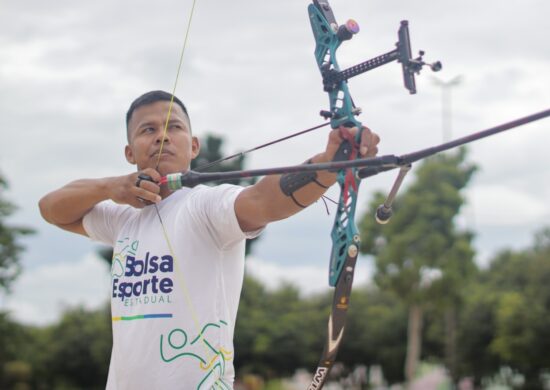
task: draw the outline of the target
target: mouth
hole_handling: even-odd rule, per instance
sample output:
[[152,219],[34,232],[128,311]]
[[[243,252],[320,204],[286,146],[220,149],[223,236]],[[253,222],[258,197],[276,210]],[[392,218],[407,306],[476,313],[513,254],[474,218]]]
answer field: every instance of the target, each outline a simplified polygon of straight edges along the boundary
[[[163,156],[172,156],[173,154],[173,153],[167,150],[162,150],[160,154],[161,158]],[[150,157],[153,158],[158,158],[159,156],[159,150],[157,150],[151,154]]]

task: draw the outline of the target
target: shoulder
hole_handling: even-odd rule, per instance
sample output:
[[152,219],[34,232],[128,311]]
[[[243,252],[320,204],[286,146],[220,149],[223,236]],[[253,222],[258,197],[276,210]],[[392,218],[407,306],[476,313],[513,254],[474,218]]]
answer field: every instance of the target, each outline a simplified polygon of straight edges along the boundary
[[232,210],[238,196],[245,187],[228,184],[223,184],[216,186],[211,186],[201,185],[191,188],[185,188],[177,191],[172,194],[164,201],[160,205],[161,209],[165,208],[171,210],[176,213],[181,212],[189,214],[197,214],[203,218],[206,214],[217,213]]
[[217,200],[223,200],[230,201],[234,202],[239,193],[244,189],[244,187],[230,184],[223,184],[216,186],[210,186],[200,185],[193,188],[189,193],[189,197],[194,200],[210,201]]
[[82,228],[90,238],[104,243],[108,245],[112,245],[113,241],[126,223],[134,218],[140,211],[128,205],[123,205],[117,204],[111,201],[105,201],[97,204],[82,218]]
[[86,215],[87,216],[99,215],[104,216],[108,216],[112,218],[128,218],[137,213],[139,210],[129,205],[124,205],[118,204],[110,200],[106,200],[95,205]]
[[201,193],[218,194],[222,194],[235,192],[239,192],[245,188],[241,186],[230,184],[226,183],[214,186],[199,185],[195,187],[191,190],[191,193]]

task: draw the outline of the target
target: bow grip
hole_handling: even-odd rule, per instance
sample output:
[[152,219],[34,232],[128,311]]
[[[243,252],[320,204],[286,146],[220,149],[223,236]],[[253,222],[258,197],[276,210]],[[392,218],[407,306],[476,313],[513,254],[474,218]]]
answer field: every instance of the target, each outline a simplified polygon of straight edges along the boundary
[[[332,161],[348,161],[350,158],[352,151],[352,147],[351,143],[347,140],[344,140],[340,145]],[[331,172],[336,172],[341,170],[337,168],[333,168],[328,170]]]

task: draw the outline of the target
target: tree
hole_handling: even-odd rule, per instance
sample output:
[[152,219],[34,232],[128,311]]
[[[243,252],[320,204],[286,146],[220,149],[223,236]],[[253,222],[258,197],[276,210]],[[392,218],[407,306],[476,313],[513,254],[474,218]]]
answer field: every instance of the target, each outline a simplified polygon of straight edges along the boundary
[[362,242],[361,252],[373,254],[376,259],[375,281],[380,288],[394,292],[408,307],[408,342],[405,369],[406,380],[410,381],[414,375],[421,352],[421,341],[423,314],[426,305],[431,304],[452,308],[461,300],[461,285],[477,271],[473,261],[472,236],[470,232],[458,230],[455,225],[455,218],[465,200],[459,192],[466,186],[476,169],[473,165],[466,163],[466,149],[461,149],[456,153],[441,154],[424,161],[417,170],[415,182],[397,198],[394,204],[395,214],[390,224],[382,226],[375,223],[373,216],[377,207],[383,200],[383,194],[378,193],[360,223]]
[[324,341],[323,336],[325,327],[327,311],[330,306],[330,296],[326,295],[309,299],[300,299],[298,289],[290,285],[284,285],[273,291],[268,291],[257,281],[247,275],[244,282],[235,331],[235,367],[239,375],[250,373],[260,374],[265,378],[272,378],[292,374],[297,367],[312,367],[317,363]]
[[[199,154],[191,163],[191,169],[207,172],[212,171],[222,172],[242,170],[244,169],[246,156],[243,154],[239,154],[234,157],[224,161],[220,161],[224,156],[222,145],[224,141],[222,137],[211,134],[207,134],[201,141],[201,148]],[[242,178],[223,181],[218,183],[226,183],[238,185],[249,185],[255,183],[256,178]],[[218,161],[220,163],[211,164]]]
[[534,244],[529,248],[517,251],[505,251],[499,254],[492,260],[489,268],[481,272],[475,286],[470,289],[461,328],[460,341],[461,369],[464,375],[474,375],[479,384],[482,377],[492,374],[502,365],[508,366],[522,374],[525,379],[524,389],[543,389],[541,376],[550,366],[550,291],[548,287],[550,280],[550,229],[542,229],[536,236]]
[[33,388],[48,389],[104,389],[106,384],[112,345],[111,330],[111,324],[108,306],[95,310],[87,310],[81,307],[77,307],[66,310],[58,323],[40,328],[25,327],[26,338],[19,346],[17,360],[29,364],[32,368]]
[[28,332],[21,326],[9,318],[8,314],[0,312],[0,388],[4,389],[13,388],[20,385],[29,383],[30,379],[31,371],[28,363],[22,359],[20,352],[20,347],[24,345],[28,340]]
[[[25,227],[19,227],[10,225],[5,221],[16,211],[16,206],[4,198],[2,192],[0,192],[0,293],[9,293],[12,284],[19,274],[21,269],[20,257],[25,247],[18,240],[23,236],[35,233],[32,229]],[[21,328],[9,318],[8,313],[0,312],[0,387],[13,385],[17,383],[21,383],[25,380],[29,373],[28,368],[24,363],[15,361],[17,349],[15,347],[17,341],[23,337]],[[8,188],[7,180],[0,176],[0,191]]]
[[495,336],[496,320],[494,309],[498,300],[498,294],[490,287],[483,284],[479,277],[468,285],[459,321],[457,340],[457,375],[464,377],[473,377],[476,386],[480,386],[483,378],[492,376],[502,365],[502,360],[490,347]]
[[381,367],[385,378],[390,384],[403,382],[403,368],[406,352],[406,337],[407,331],[406,327],[407,311],[405,305],[392,292],[380,290],[374,286],[369,287],[356,289],[352,292],[351,305],[348,315],[344,341],[340,349],[338,359],[349,367],[364,365],[368,367],[377,365]]
[[37,327],[18,324],[4,315],[0,315],[0,345],[2,349],[0,356],[0,388],[5,389],[80,389],[104,389],[106,384],[112,343],[111,338],[111,323],[108,305],[98,310],[88,310],[78,307],[67,309],[58,323],[42,327]]
[[[6,223],[6,219],[12,215],[16,211],[16,206],[2,197],[2,192],[0,192],[0,291],[8,292],[12,283],[19,274],[21,269],[20,260],[20,256],[25,247],[19,241],[20,237],[34,233],[32,229],[25,227],[12,226]],[[7,180],[0,176],[0,191],[8,188]]]

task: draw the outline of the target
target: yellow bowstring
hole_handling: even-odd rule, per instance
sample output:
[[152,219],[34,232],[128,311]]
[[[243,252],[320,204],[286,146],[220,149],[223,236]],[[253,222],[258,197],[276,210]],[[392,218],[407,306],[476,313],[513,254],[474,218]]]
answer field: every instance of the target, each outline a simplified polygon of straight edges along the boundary
[[[204,337],[200,329],[200,322],[196,311],[193,304],[182,273],[179,267],[179,263],[174,251],[165,226],[161,217],[157,204],[154,204],[155,209],[161,225],[163,234],[169,250],[170,254],[174,260],[176,277],[180,278],[180,283],[179,284],[188,307],[190,309],[192,318],[195,325],[195,330],[203,342],[207,357],[209,352],[207,345],[204,341]],[[183,62],[185,52],[187,45],[191,24],[197,0],[193,0],[193,1],[187,25],[183,46],[181,52],[175,80],[166,120],[164,127],[162,139],[157,158],[156,168],[158,171],[162,151],[164,144],[171,115],[175,95]]]
[[156,168],[158,168],[160,162],[161,154],[163,148],[169,122],[173,105],[175,93],[176,91],[183,62],[185,50],[186,50],[189,34],[193,15],[195,10],[196,0],[193,1],[187,24],[187,27],[181,52],[174,85],[172,90],[171,99],[169,105],[168,113],[163,131],[163,135],[160,146],[157,159]]

